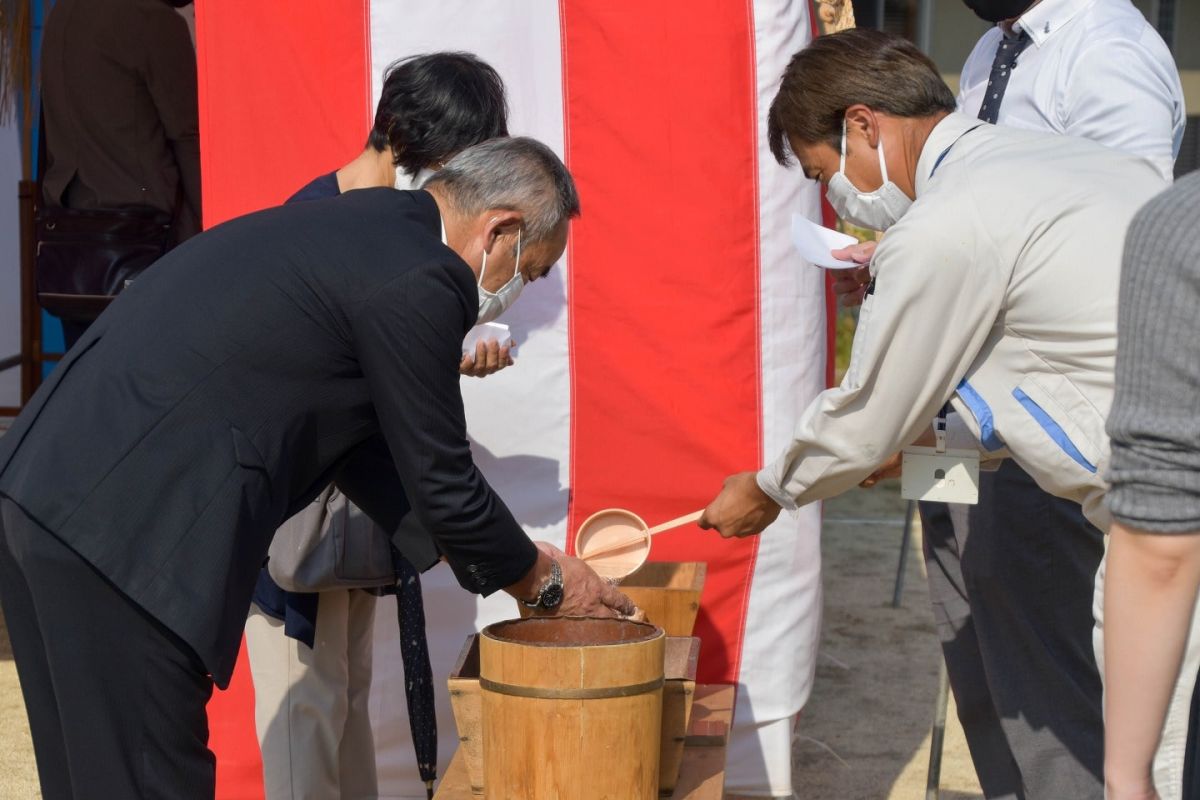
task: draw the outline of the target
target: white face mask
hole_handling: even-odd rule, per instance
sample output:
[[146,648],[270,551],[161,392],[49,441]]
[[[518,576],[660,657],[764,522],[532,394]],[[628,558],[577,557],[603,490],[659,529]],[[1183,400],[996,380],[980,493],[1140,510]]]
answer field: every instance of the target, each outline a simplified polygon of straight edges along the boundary
[[893,182],[888,179],[882,136],[879,141],[878,155],[883,184],[872,192],[860,192],[844,174],[846,158],[846,122],[843,118],[843,125],[839,171],[832,177],[827,188],[827,198],[841,218],[861,227],[873,230],[884,231],[899,220],[912,204],[912,200]]
[[495,292],[484,289],[482,283],[486,273],[487,251],[484,250],[478,286],[479,308],[478,312],[477,325],[493,321],[513,305],[523,289],[524,283],[519,269],[522,238],[522,232],[519,228],[516,248],[515,265],[515,271],[513,277]]

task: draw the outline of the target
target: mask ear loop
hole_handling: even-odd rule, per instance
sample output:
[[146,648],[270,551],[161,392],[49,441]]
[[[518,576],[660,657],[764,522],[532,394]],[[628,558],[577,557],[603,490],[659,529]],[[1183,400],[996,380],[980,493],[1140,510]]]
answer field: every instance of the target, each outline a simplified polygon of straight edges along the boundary
[[523,228],[518,228],[518,239],[516,247],[514,274],[513,279],[514,279],[521,275],[519,267],[520,267]]
[[[844,115],[842,125],[842,133],[839,172],[844,175],[845,171],[846,155],[847,131],[847,121]],[[883,145],[882,135],[879,132],[879,143],[877,149],[883,184],[886,185],[889,181]]]
[[883,182],[880,186],[886,186],[889,182],[883,143],[882,135],[877,126],[878,147],[877,147],[879,163]]
[[847,122],[845,116],[843,116],[842,127],[842,132],[840,152],[840,157],[839,172],[844,175],[846,159],[847,126]]
[[[481,289],[486,271],[486,264],[488,252],[485,248],[482,252],[482,260],[479,278],[478,285]],[[497,218],[492,218],[489,223],[495,220]]]

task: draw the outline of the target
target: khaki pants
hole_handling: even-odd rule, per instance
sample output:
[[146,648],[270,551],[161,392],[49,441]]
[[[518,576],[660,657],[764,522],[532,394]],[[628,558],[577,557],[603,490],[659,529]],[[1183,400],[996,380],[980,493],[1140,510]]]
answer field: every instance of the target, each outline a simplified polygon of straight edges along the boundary
[[262,754],[266,800],[374,800],[378,796],[374,746],[368,712],[372,657],[372,635],[376,598],[361,590],[323,592],[320,597],[314,648],[284,635],[283,624],[252,605],[246,628],[247,647],[254,686],[256,727]]
[[[1183,781],[1191,702],[1200,664],[1200,606],[1193,614],[1181,668],[1172,693],[1158,748],[1153,763],[1153,779],[1161,800],[1183,800]],[[1094,609],[1095,623],[1093,643],[1102,678],[1104,674],[1103,629],[1103,615],[1105,559],[1096,576]]]

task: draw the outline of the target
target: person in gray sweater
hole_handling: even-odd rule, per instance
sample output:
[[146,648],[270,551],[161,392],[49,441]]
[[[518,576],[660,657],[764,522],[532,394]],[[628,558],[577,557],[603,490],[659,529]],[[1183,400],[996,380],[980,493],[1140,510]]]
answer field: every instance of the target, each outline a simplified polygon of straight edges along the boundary
[[1200,616],[1193,613],[1200,584],[1200,173],[1192,173],[1149,202],[1133,220],[1126,239],[1120,295],[1115,401],[1106,425],[1112,442],[1107,502],[1112,515],[1105,581],[1106,744],[1105,776],[1110,800],[1158,798],[1155,752],[1180,671],[1195,670],[1200,641]]

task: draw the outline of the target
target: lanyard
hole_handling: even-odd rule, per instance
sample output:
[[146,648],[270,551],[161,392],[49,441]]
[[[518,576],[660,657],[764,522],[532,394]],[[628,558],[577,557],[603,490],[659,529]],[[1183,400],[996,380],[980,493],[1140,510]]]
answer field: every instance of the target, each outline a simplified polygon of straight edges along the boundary
[[[930,175],[931,179],[953,147],[967,134],[983,126],[984,122],[980,122],[963,132],[942,151],[936,160]],[[873,294],[875,282],[873,277],[865,294],[868,296]],[[944,449],[944,433],[945,427],[943,423],[942,432],[942,444],[941,449]]]
[[958,142],[962,138],[969,133],[983,126],[985,124],[980,122],[962,133],[948,146],[942,151],[936,160],[934,165],[930,173],[931,180],[944,160],[951,150]]
[[[938,454],[946,452],[947,432],[947,418],[950,408],[948,401],[940,410],[935,420],[934,427],[936,444],[935,449]],[[948,146],[940,153],[930,173],[931,180],[946,157],[959,140],[969,133],[983,126],[982,122],[973,126],[962,133]],[[873,280],[871,288],[873,290]]]

